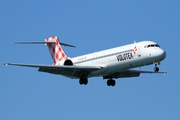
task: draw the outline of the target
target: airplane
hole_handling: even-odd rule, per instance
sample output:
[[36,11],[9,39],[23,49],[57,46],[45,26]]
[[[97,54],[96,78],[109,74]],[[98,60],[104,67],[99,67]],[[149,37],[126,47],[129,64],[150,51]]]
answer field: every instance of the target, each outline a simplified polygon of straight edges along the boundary
[[[59,42],[59,40],[57,36],[53,36],[48,38],[47,39],[46,37],[45,42],[16,42],[13,44],[43,44],[47,45],[54,63],[52,65],[34,64],[7,63],[3,64],[5,65],[9,65],[29,67],[38,68],[38,71],[43,72],[59,75],[74,79],[79,79],[79,84],[82,85],[87,85],[88,83],[88,78],[97,77],[102,77],[103,79],[107,79],[107,85],[110,86],[115,86],[116,82],[114,79],[120,78],[135,77],[139,77],[141,73],[156,73],[165,74],[168,72],[159,72],[159,68],[158,66],[162,60],[164,60],[166,56],[166,52],[156,43],[152,41],[149,41],[135,42],[131,44],[126,45],[113,48],[92,53],[79,56],[72,58],[66,55],[61,45],[64,46],[75,47],[75,46],[68,44]],[[147,71],[134,69],[142,66],[151,65],[151,64],[155,64],[154,70],[150,71]]]

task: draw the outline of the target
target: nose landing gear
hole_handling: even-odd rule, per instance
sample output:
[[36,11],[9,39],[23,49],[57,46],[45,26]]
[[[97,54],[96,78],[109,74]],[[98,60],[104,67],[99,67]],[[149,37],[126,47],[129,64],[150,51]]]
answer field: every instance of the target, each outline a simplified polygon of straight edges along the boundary
[[155,62],[154,72],[159,72],[159,67],[156,67],[161,64],[159,63],[158,61],[156,64]]

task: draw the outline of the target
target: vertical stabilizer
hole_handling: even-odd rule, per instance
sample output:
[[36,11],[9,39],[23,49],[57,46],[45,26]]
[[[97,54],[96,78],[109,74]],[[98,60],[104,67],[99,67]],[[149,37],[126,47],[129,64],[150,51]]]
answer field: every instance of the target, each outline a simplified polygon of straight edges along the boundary
[[[57,36],[52,36],[54,37],[47,38],[46,37],[45,42],[52,42],[48,44],[47,45],[51,55],[54,62],[54,65],[58,62],[62,60],[64,60],[68,59],[67,55],[65,53],[62,48],[60,44]],[[52,43],[53,42],[55,43]]]

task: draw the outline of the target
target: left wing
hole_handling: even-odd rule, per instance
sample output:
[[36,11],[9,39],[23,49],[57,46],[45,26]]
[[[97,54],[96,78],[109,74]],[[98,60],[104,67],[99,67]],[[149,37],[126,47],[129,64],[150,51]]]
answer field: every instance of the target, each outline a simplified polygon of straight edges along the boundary
[[74,78],[80,78],[81,76],[84,72],[89,73],[93,71],[100,70],[101,68],[102,67],[94,66],[54,66],[50,65],[34,64],[28,64],[12,63],[6,63],[3,65],[10,65],[19,66],[30,67],[39,68],[39,70],[38,71],[51,73],[54,74],[60,74],[67,77]]

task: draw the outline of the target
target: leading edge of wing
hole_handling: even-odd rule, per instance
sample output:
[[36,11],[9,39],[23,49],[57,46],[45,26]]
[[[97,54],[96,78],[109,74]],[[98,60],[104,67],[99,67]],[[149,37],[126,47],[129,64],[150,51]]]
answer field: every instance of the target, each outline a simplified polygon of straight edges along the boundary
[[158,72],[150,71],[138,70],[134,70],[128,69],[130,70],[125,70],[129,72],[142,73],[150,73],[151,74],[156,73],[163,74],[167,74],[167,72]]
[[7,65],[19,66],[28,67],[43,68],[59,69],[63,69],[66,70],[64,69],[69,70],[89,70],[87,71],[92,70],[100,70],[101,68],[102,67],[94,66],[54,66],[50,65],[36,64],[28,64],[14,63],[4,63],[4,65],[9,66]]

